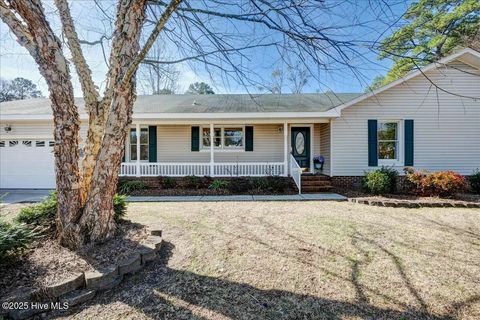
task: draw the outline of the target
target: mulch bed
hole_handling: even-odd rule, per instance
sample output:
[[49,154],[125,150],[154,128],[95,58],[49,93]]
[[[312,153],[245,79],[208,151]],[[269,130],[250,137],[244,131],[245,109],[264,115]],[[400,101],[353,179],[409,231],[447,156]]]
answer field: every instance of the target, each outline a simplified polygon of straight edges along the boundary
[[429,197],[425,197],[408,194],[397,194],[377,195],[373,195],[357,190],[336,188],[332,191],[343,195],[350,199],[349,201],[358,203],[374,205],[385,205],[394,204],[391,206],[402,206],[409,207],[409,204],[413,204],[413,207],[417,206],[441,206],[442,203],[445,206],[463,206],[467,204],[480,204],[480,195],[467,193],[457,194],[451,198]]
[[233,193],[228,190],[224,189],[183,189],[177,188],[171,189],[149,188],[148,189],[138,190],[130,192],[129,195],[134,196],[203,196],[234,195],[279,195],[277,194],[288,195],[296,194],[299,192],[292,188],[287,189],[281,193],[264,190],[251,190],[244,192],[237,193]]
[[77,252],[68,249],[59,245],[53,237],[45,237],[34,242],[30,249],[13,259],[0,265],[0,297],[8,296],[17,291],[23,291],[53,284],[66,279],[73,274],[98,269],[115,263],[123,259],[133,252],[148,236],[147,230],[145,226],[126,221],[119,224],[115,237],[102,244],[90,245]]

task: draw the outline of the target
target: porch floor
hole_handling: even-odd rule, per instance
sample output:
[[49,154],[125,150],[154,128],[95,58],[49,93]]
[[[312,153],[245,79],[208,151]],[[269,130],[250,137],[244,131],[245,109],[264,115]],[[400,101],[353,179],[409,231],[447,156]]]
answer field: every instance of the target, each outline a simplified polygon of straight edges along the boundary
[[216,196],[129,196],[127,199],[128,202],[206,202],[229,201],[320,201],[346,201],[347,198],[341,195],[334,193],[318,193],[314,194],[281,195],[238,195]]

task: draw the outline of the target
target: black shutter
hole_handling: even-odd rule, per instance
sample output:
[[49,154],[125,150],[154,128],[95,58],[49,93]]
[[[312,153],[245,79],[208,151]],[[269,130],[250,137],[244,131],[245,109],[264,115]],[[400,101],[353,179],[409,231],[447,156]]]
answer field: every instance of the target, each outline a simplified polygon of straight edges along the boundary
[[404,165],[407,166],[413,166],[414,164],[414,120],[404,120],[405,139],[404,143],[405,143],[404,147],[405,151]]
[[378,166],[378,160],[377,139],[377,120],[368,120],[368,166]]
[[246,126],[245,129],[245,151],[253,151],[254,147],[253,128],[253,126]]
[[157,162],[157,126],[150,126],[148,127],[149,131],[149,162]]
[[200,140],[199,142],[200,136],[199,127],[197,126],[192,126],[191,129],[191,151],[199,151],[200,145]]

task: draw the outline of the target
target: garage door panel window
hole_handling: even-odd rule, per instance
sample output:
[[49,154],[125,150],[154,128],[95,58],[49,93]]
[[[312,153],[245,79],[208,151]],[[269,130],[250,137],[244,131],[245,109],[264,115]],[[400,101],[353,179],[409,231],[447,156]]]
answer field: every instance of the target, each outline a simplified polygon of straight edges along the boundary
[[45,147],[45,141],[36,141],[35,144],[36,147]]
[[0,141],[0,147],[5,147],[5,141]]

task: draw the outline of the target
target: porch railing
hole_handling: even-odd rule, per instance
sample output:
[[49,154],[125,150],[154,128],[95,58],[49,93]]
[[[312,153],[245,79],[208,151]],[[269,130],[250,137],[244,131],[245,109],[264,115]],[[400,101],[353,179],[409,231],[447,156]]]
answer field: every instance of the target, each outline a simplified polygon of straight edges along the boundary
[[[146,163],[126,162],[121,164],[120,172],[120,176],[187,176],[191,175],[198,176],[215,176],[219,177],[240,176],[268,176],[285,175],[283,162],[241,163],[213,163],[213,174],[210,173],[212,167],[210,163]],[[137,169],[140,172],[137,174]]]
[[293,155],[290,154],[290,174],[294,181],[299,191],[299,194],[301,194],[301,179],[302,169],[298,164],[293,156]]

